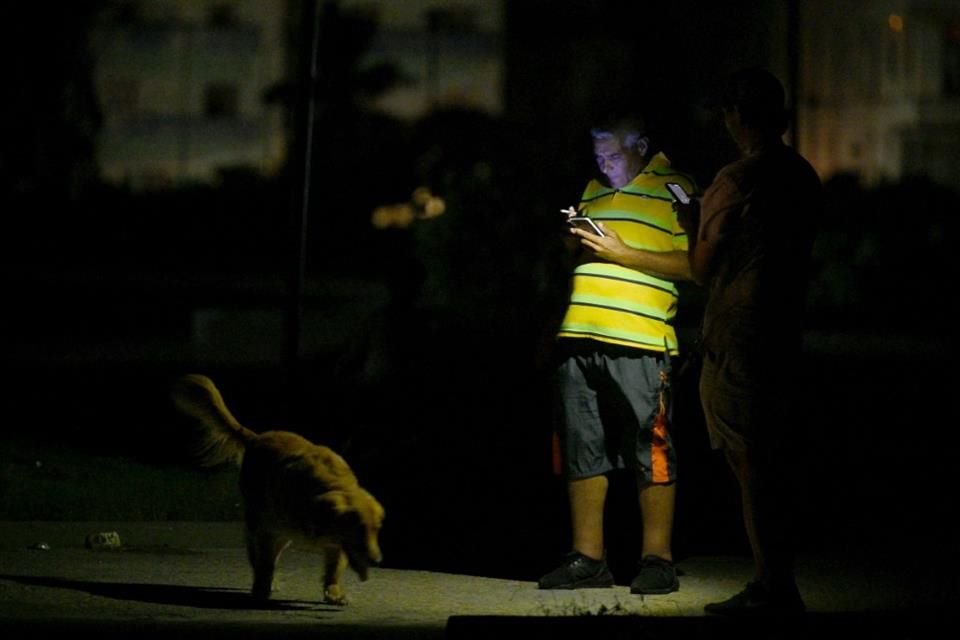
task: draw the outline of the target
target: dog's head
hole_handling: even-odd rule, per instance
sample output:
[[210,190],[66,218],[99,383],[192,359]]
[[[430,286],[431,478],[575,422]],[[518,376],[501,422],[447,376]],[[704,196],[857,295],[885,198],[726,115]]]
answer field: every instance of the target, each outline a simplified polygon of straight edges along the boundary
[[352,490],[333,490],[316,497],[324,506],[332,509],[334,514],[334,524],[332,533],[341,546],[348,559],[349,564],[362,581],[367,579],[369,567],[379,565],[382,560],[382,555],[379,544],[379,534],[385,514],[384,508],[370,493],[360,487]]

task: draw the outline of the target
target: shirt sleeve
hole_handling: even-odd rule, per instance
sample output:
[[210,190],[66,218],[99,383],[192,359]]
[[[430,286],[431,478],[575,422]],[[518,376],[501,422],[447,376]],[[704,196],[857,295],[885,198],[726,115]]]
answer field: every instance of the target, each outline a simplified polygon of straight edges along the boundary
[[740,209],[745,202],[745,198],[736,181],[726,173],[721,173],[707,189],[701,202],[701,221],[698,233],[698,241],[715,243],[722,239],[728,215]]

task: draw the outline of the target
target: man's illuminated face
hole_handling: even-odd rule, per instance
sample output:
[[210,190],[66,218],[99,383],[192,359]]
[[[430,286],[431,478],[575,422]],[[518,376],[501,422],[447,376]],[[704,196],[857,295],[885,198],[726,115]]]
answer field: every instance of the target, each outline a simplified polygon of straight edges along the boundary
[[605,175],[609,182],[611,187],[619,189],[627,184],[638,175],[644,165],[644,157],[638,148],[626,148],[621,145],[620,141],[615,138],[605,138],[593,141],[594,153],[599,170]]

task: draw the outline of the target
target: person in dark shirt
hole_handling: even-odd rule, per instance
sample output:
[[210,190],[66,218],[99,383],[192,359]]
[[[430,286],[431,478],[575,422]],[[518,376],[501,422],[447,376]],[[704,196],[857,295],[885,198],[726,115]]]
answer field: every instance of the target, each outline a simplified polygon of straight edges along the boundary
[[795,459],[795,380],[801,348],[803,316],[812,246],[823,203],[821,180],[808,162],[781,139],[788,126],[783,87],[777,78],[765,70],[753,68],[736,72],[726,80],[720,102],[726,129],[741,151],[741,157],[721,169],[698,201],[676,205],[681,226],[687,230],[693,279],[707,288],[701,338],[702,362],[699,390],[711,447],[722,451],[739,484],[745,529],[753,555],[755,575],[743,591],[724,601],[705,605],[709,614],[799,613],[806,609],[794,577],[790,460]]

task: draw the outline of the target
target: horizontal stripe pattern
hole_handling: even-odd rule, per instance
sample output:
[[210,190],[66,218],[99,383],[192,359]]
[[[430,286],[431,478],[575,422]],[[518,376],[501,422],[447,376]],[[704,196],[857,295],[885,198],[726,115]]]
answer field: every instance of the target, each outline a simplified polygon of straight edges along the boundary
[[[590,338],[610,343],[662,352],[666,341],[671,351],[677,353],[676,333],[670,323],[675,316],[678,303],[678,292],[673,282],[610,263],[594,262],[579,265],[574,272],[570,303],[557,335],[567,338]],[[679,225],[672,207],[673,198],[665,186],[666,182],[678,182],[690,193],[697,193],[694,181],[686,175],[673,170],[665,156],[657,154],[636,178],[621,189],[613,189],[594,180],[585,188],[579,207],[585,214],[611,228],[632,248],[651,251],[687,251],[688,236]]]

